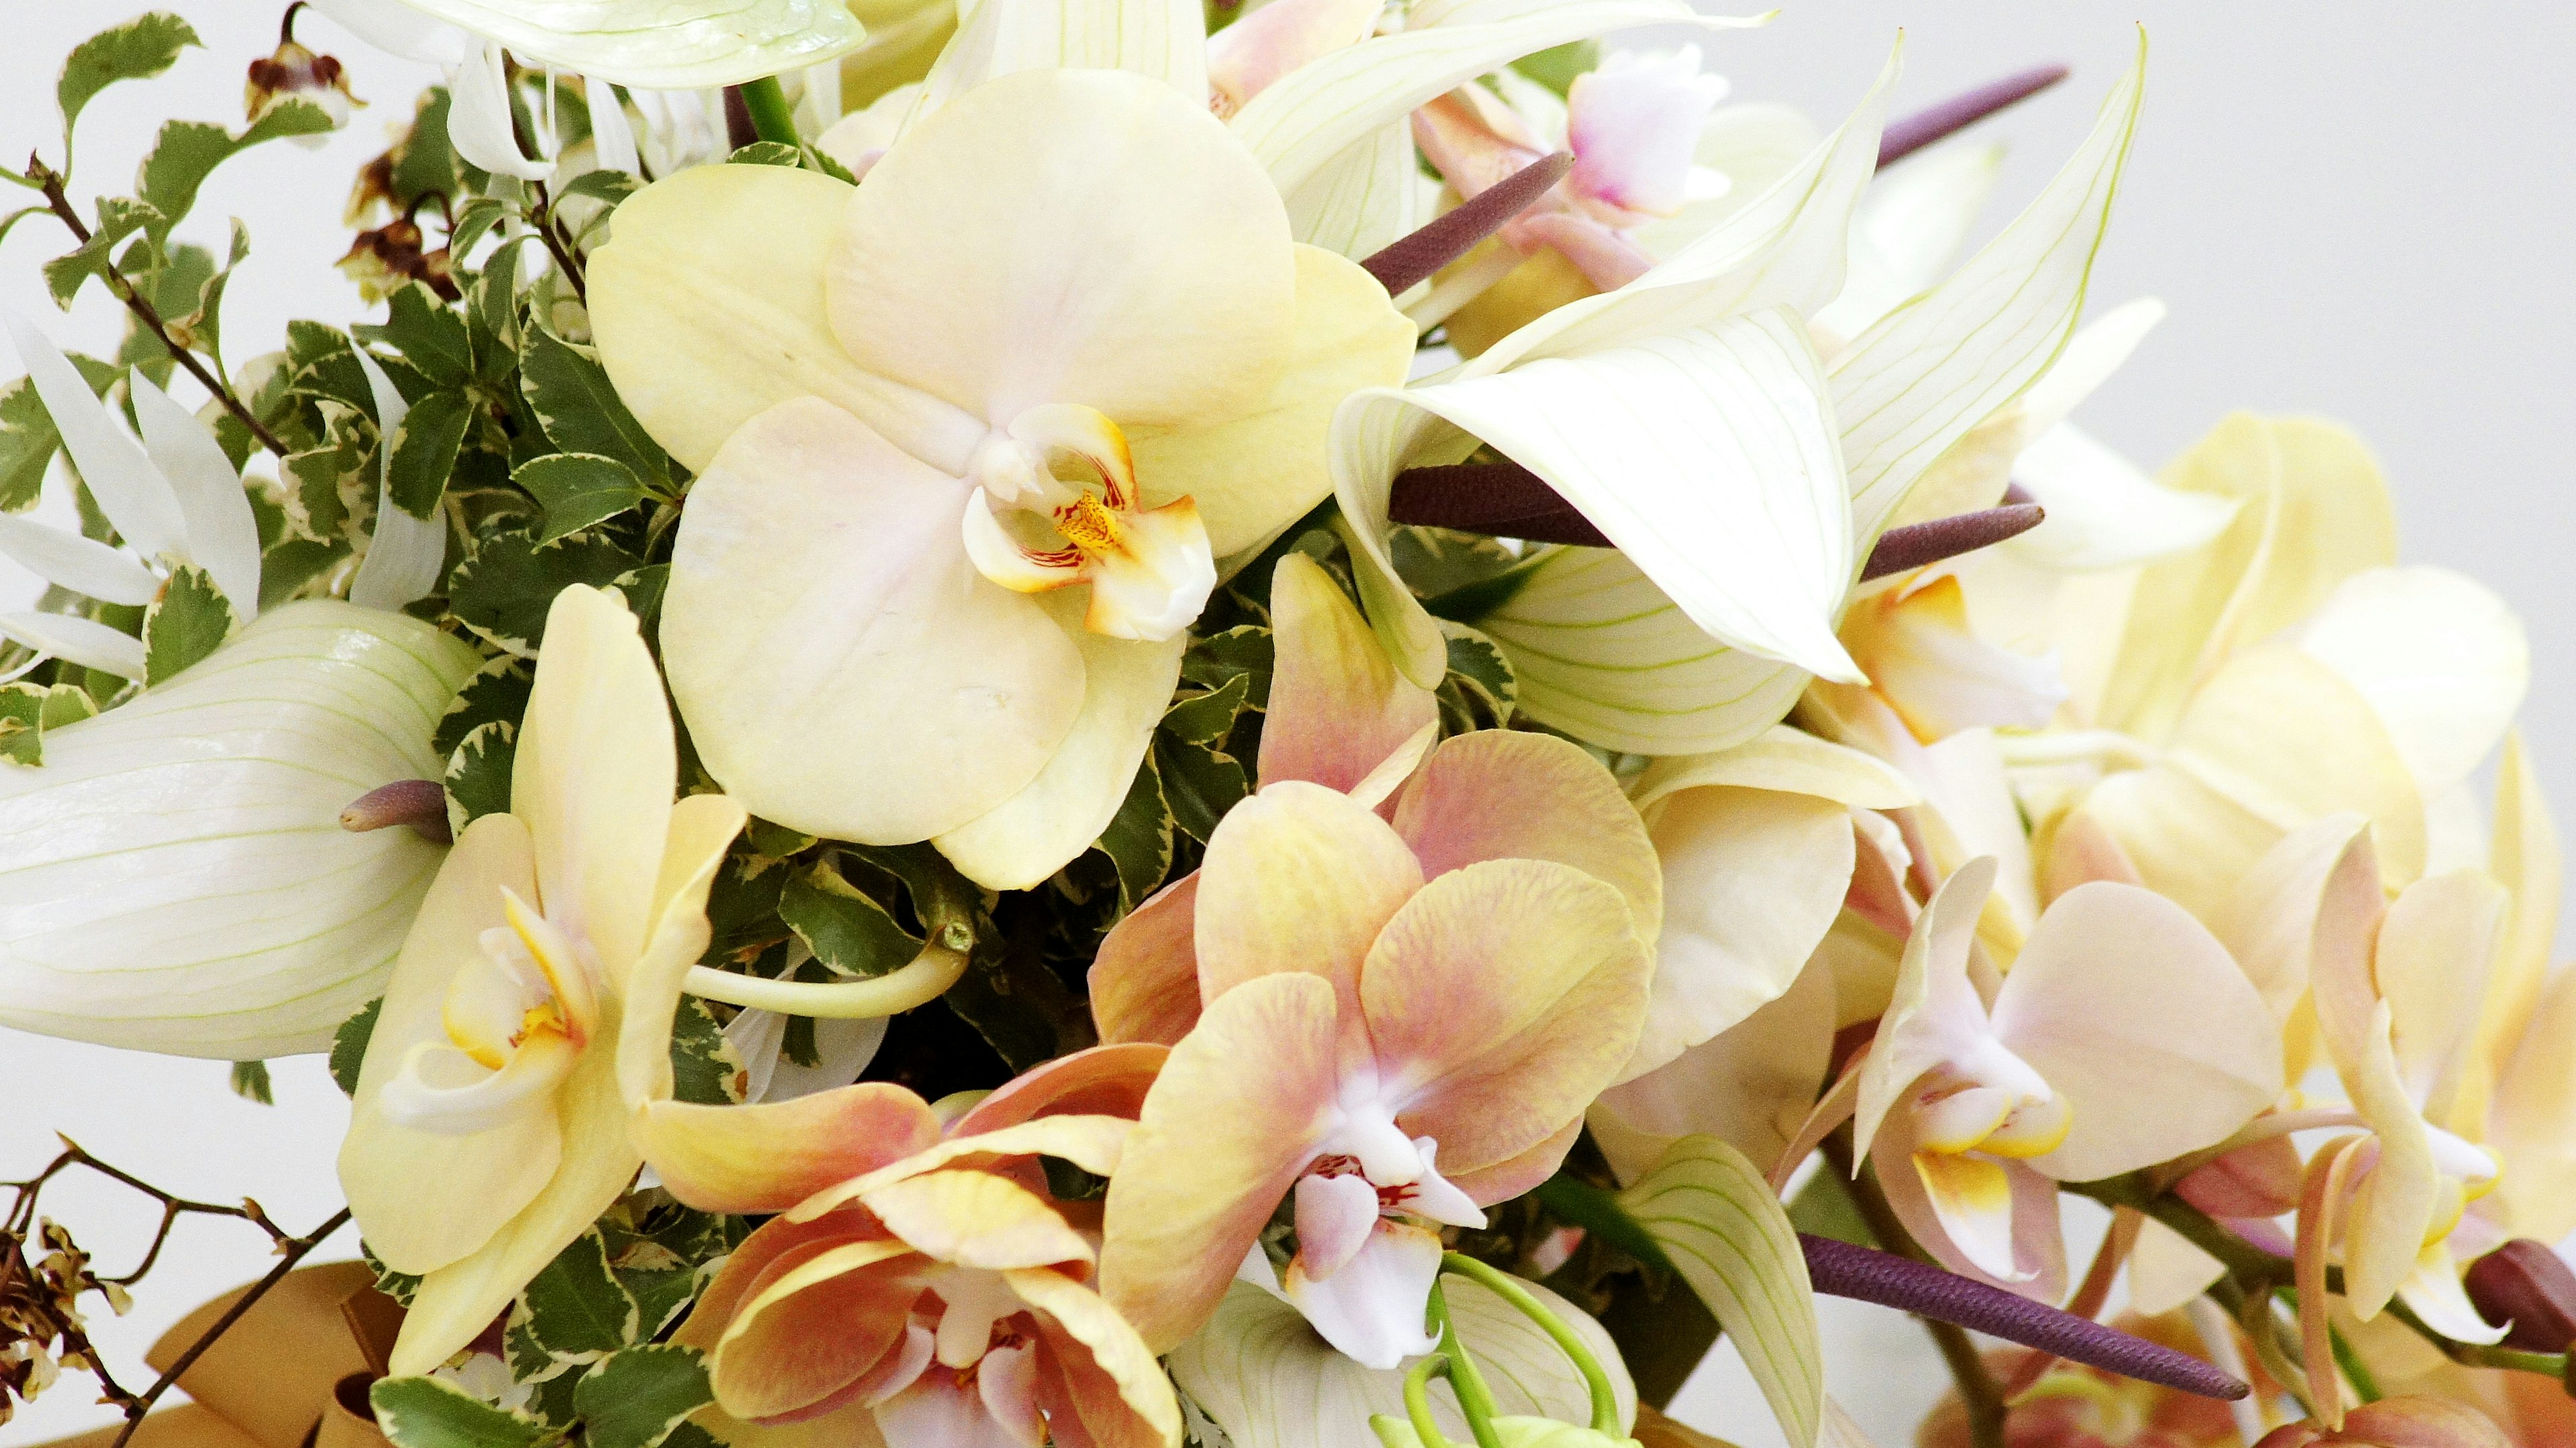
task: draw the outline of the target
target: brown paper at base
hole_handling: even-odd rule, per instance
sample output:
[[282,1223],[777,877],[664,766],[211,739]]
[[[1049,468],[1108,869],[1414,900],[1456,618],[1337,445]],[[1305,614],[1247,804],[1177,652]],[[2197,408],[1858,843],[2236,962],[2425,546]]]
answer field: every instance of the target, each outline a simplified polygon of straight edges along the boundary
[[369,1399],[369,1389],[374,1378],[370,1373],[356,1373],[343,1378],[337,1384],[316,1428],[312,1448],[391,1448],[377,1423]]
[[[369,1367],[341,1311],[341,1304],[359,1289],[372,1287],[373,1273],[364,1262],[323,1264],[292,1272],[265,1296],[178,1379],[178,1386],[264,1448],[300,1448],[340,1379]],[[161,1337],[145,1355],[148,1365],[162,1373],[248,1290],[249,1283],[201,1306]]]
[[[210,1410],[191,1402],[155,1412],[146,1417],[128,1442],[128,1448],[263,1448],[260,1444]],[[124,1425],[120,1423],[45,1444],[41,1448],[110,1448]]]
[[1727,1442],[1671,1419],[1650,1406],[1639,1404],[1632,1430],[1633,1436],[1643,1448],[1733,1448]]

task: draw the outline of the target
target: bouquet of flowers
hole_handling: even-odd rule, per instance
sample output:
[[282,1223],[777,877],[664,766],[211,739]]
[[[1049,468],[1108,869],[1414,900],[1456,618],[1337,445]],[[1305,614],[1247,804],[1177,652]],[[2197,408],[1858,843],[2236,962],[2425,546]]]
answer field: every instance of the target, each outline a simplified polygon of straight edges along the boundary
[[[1697,51],[1605,51],[1619,31],[1756,25],[1645,0],[308,0],[369,44],[446,68],[355,187],[347,259],[380,319],[227,338],[224,255],[180,237],[205,177],[236,153],[347,124],[343,67],[295,38],[251,62],[242,120],[169,120],[128,193],[73,202],[76,126],[102,91],[163,73],[197,34],[156,10],[81,43],[1,229],[59,231],[55,299],[102,287],[129,315],[115,356],[66,355],[34,319],[6,319],[24,377],[0,393],[0,550],[52,585],[0,633],[0,1024],[217,1061],[257,1095],[270,1057],[324,1051],[353,1111],[337,1160],[349,1210],[298,1236],[256,1209],[180,1200],[77,1148],[28,1168],[0,1230],[0,1404],[92,1375],[146,1445],[212,1411],[236,1441],[443,1448],[1603,1448],[1714,1443],[1660,1411],[1722,1333],[1795,1448],[1864,1442],[1824,1387],[1817,1293],[1913,1312],[1957,1379],[1927,1445],[2566,1444],[2576,1279],[2549,1246],[2576,1228],[2576,975],[2551,972],[2560,850],[2513,723],[2529,676],[2521,625],[2478,583],[2398,559],[2389,494],[2364,446],[2331,423],[2239,415],[2152,477],[2067,421],[2160,317],[2156,302],[2085,306],[2141,106],[2145,48],[2030,208],[1962,261],[1996,153],[1948,136],[2064,74],[2039,70],[1891,122],[1892,55],[1837,126],[1725,98]],[[192,1320],[129,1388],[83,1330],[128,1295],[39,1204],[48,1181],[85,1170],[270,1233],[277,1270]],[[2110,1209],[2099,1250],[2069,1262],[2066,1197]],[[302,1265],[350,1221],[365,1264]]]

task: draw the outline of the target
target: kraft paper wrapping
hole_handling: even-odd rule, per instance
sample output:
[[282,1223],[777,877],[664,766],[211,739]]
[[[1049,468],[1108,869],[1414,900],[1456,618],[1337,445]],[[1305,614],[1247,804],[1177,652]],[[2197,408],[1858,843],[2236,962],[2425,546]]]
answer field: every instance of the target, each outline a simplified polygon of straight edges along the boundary
[[[130,1448],[307,1448],[389,1448],[367,1408],[367,1387],[381,1373],[385,1352],[400,1321],[400,1308],[374,1291],[372,1272],[362,1261],[303,1267],[285,1277],[176,1380],[194,1401],[152,1412],[129,1441]],[[200,1306],[161,1337],[144,1356],[155,1373],[166,1372],[248,1289],[248,1284]],[[110,1448],[122,1424],[54,1441],[39,1448]]]

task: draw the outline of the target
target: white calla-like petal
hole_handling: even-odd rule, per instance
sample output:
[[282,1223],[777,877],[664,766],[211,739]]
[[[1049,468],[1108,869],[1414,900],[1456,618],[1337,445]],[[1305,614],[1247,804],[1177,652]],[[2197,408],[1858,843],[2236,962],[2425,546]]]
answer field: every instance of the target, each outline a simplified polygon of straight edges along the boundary
[[139,639],[93,620],[76,616],[28,611],[0,614],[0,635],[45,654],[128,679],[141,680],[145,672],[145,650]]
[[147,454],[176,499],[185,534],[185,552],[190,561],[206,571],[244,623],[255,618],[259,609],[261,558],[257,523],[240,477],[211,431],[136,369],[129,373],[129,386]]
[[378,993],[443,851],[404,828],[350,834],[337,821],[352,798],[391,781],[440,776],[429,738],[450,697],[477,665],[471,650],[418,621],[321,599],[273,609],[174,683],[94,719],[47,732],[44,766],[0,771],[0,1025],[123,1047],[238,1061],[327,1048],[345,1017]]
[[312,7],[374,47],[400,57],[432,65],[452,65],[463,61],[472,42],[465,32],[397,0],[309,0]]
[[1842,292],[1812,318],[1819,328],[1835,337],[1852,338],[1909,299],[1931,288],[1955,261],[1998,178],[2007,148],[1999,144],[1936,147],[1880,174],[1871,185],[1854,219],[1848,267]]
[[1197,105],[1208,96],[1206,14],[1196,0],[995,0],[964,9],[962,24],[931,69],[911,118],[917,120],[964,92],[998,77],[1034,69],[1124,70],[1164,81]]
[[598,168],[636,175],[642,175],[634,131],[608,80],[594,75],[584,77],[591,125],[595,161]]
[[444,563],[447,538],[443,513],[421,520],[393,503],[390,477],[391,443],[409,408],[380,366],[362,347],[353,352],[370,385],[381,436],[378,502],[369,549],[352,580],[349,600],[361,606],[395,612],[429,593],[437,585]]
[[120,550],[66,530],[51,527],[21,515],[0,513],[0,552],[49,583],[105,603],[139,606],[150,603],[159,590],[161,579]]
[[863,44],[866,31],[841,0],[406,0],[413,8],[494,41],[527,58],[558,69],[600,75],[622,84],[677,90],[739,84],[843,56]]
[[556,167],[551,157],[530,158],[523,153],[515,133],[502,45],[488,39],[474,49],[449,75],[452,97],[448,124],[449,140],[458,156],[481,170],[526,180],[542,181],[551,178]]
[[2010,556],[2057,572],[2114,570],[2187,552],[2213,540],[2232,521],[2244,500],[2164,488],[2128,460],[2069,422],[2040,431],[2015,459],[2011,476],[2043,506],[2046,516],[2038,527],[1999,546]]
[[64,448],[100,508],[125,542],[147,558],[184,551],[185,528],[177,498],[140,446],[114,419],[67,358],[33,325],[13,311],[5,314],[8,328],[31,383],[56,428]]

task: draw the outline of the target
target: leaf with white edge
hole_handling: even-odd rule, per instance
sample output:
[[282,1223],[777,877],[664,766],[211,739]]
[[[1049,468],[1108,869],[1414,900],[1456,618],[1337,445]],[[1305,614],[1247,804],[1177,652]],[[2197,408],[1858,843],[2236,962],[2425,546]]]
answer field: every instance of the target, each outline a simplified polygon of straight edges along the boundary
[[[694,997],[684,997],[675,1015],[670,1051],[673,1068],[673,1099],[696,1104],[715,1105],[739,1104],[744,1098],[745,1062],[705,1004]],[[643,1325],[657,1329],[659,1322],[648,1311]]]
[[560,452],[606,456],[626,465],[640,479],[656,479],[668,476],[668,458],[622,402],[601,365],[589,354],[536,325],[523,328],[520,357],[522,394],[549,440]]
[[223,593],[203,570],[184,566],[171,575],[163,592],[147,611],[144,626],[146,685],[156,687],[214,654],[241,622]]
[[60,444],[51,419],[29,380],[21,377],[0,388],[0,512],[14,513],[31,507],[39,500],[47,467]]
[[639,567],[640,560],[601,534],[578,534],[539,545],[528,532],[513,530],[483,537],[474,557],[458,567],[450,581],[451,607],[457,619],[502,648],[534,658],[553,601],[562,589],[576,582],[606,588]]
[[32,649],[90,669],[132,680],[141,680],[145,670],[145,649],[141,640],[102,623],[74,615],[34,612],[0,613],[0,636]]
[[2095,256],[2105,233],[2141,106],[2146,49],[2142,31],[2137,61],[2105,98],[2094,132],[2028,209],[1939,287],[1890,313],[1836,357],[1829,371],[1851,479],[1854,517],[1862,544],[1871,543],[1917,479],[1944,450],[2046,373],[2076,328]]
[[910,962],[922,948],[922,941],[905,931],[882,904],[857,889],[828,862],[792,873],[784,884],[779,901],[779,916],[829,969],[860,977],[882,976]]
[[261,553],[258,525],[240,475],[209,428],[139,372],[131,374],[130,395],[147,454],[169,486],[180,512],[189,558],[205,572],[246,622],[258,614],[261,586]]
[[138,606],[150,603],[160,588],[160,579],[125,552],[70,531],[12,514],[0,514],[0,553],[51,584],[105,603]]
[[586,1440],[595,1448],[657,1448],[686,1417],[713,1400],[705,1362],[696,1349],[668,1344],[649,1344],[625,1348],[606,1358],[582,1377],[574,1393],[575,1407],[586,1427]]
[[483,724],[468,732],[450,755],[443,773],[452,826],[461,834],[463,826],[487,814],[509,812],[515,752],[515,726],[497,721]]
[[481,1401],[447,1380],[430,1377],[385,1378],[374,1383],[368,1392],[379,1430],[398,1448],[529,1448],[547,1435],[543,1426]]
[[533,688],[533,671],[526,660],[506,655],[484,662],[476,674],[463,685],[448,704],[432,738],[432,748],[444,755],[452,752],[470,732],[486,723],[503,722],[515,728],[523,717]]
[[41,767],[43,716],[46,686],[24,683],[0,686],[0,760],[27,767]]
[[415,282],[402,287],[388,299],[388,320],[380,325],[362,324],[351,329],[360,341],[390,346],[434,383],[444,388],[459,388],[474,375],[472,347],[467,323],[461,313],[445,304],[426,284]]
[[127,543],[146,557],[185,553],[185,530],[176,498],[137,442],[113,418],[79,371],[45,336],[22,317],[11,311],[6,318],[16,350],[65,447],[101,510]]
[[921,101],[910,117],[916,121],[956,95],[992,79],[1026,70],[1060,68],[1125,70],[1163,80],[1197,103],[1207,96],[1205,10],[1198,0],[996,0],[967,10],[954,38],[941,52],[924,82]]
[[638,1321],[638,1307],[611,1270],[603,1238],[595,1226],[569,1244],[528,1282],[510,1311],[514,1325],[524,1323],[541,1347],[557,1356],[590,1353],[609,1353],[634,1342]]
[[513,480],[535,497],[544,510],[544,526],[536,540],[541,545],[635,508],[647,495],[631,469],[615,459],[592,454],[560,453],[533,458],[514,471]]
[[101,90],[118,81],[158,76],[174,64],[183,48],[204,44],[186,20],[167,12],[156,11],[143,14],[89,37],[74,48],[62,67],[55,87],[67,137],[83,109]]
[[1161,884],[1172,864],[1174,819],[1165,801],[1153,755],[1150,750],[1140,765],[1125,801],[1093,847],[1110,859],[1119,880],[1120,914],[1133,910]]
[[380,997],[369,1002],[340,1026],[334,1034],[327,1060],[328,1069],[334,1081],[345,1095],[354,1096],[365,1053],[382,1010],[383,1001]]
[[836,60],[863,45],[867,31],[841,0],[404,0],[411,8],[495,41],[526,60],[624,85],[659,90],[692,90],[743,83]]
[[1571,41],[1644,25],[1687,24],[1720,30],[1760,22],[1698,15],[1676,0],[1570,0],[1492,23],[1447,24],[1369,39],[1307,62],[1259,92],[1229,123],[1286,196],[1295,196],[1306,183],[1353,146],[1374,144],[1382,131],[1441,93],[1529,54]]
[[[379,484],[376,512],[368,549],[350,586],[351,603],[394,612],[425,596],[437,587],[444,564],[448,536],[443,518],[431,514],[415,516],[394,503],[394,452],[411,408],[376,359],[361,348],[351,351],[368,387],[378,427]],[[443,491],[444,475],[437,482]]]
[[1676,1142],[1654,1168],[1618,1196],[1619,1205],[1649,1234],[1734,1343],[1794,1448],[1812,1448],[1818,1437],[1823,1389],[1822,1362],[1813,1295],[1804,1258],[1785,1209],[1759,1169],[1736,1148],[1713,1136],[1690,1136]]
[[[1372,1414],[1402,1415],[1402,1370],[1369,1370],[1325,1344],[1294,1308],[1247,1282],[1232,1285],[1211,1323],[1173,1352],[1167,1362],[1177,1384],[1228,1436],[1235,1448],[1362,1448],[1372,1442],[1366,1423]],[[1579,1372],[1545,1332],[1488,1289],[1464,1277],[1448,1276],[1441,1284],[1459,1335],[1486,1377],[1502,1414],[1582,1424],[1590,1420],[1590,1395]],[[1635,1388],[1608,1334],[1583,1311],[1534,1282],[1520,1284],[1582,1337],[1608,1373],[1624,1424],[1635,1414]],[[1433,1393],[1433,1414],[1444,1435],[1463,1445],[1470,1438],[1447,1393]]]
[[385,490],[385,500],[417,520],[434,518],[467,432],[475,420],[477,404],[466,393],[442,391],[429,394],[413,404],[392,434]]

